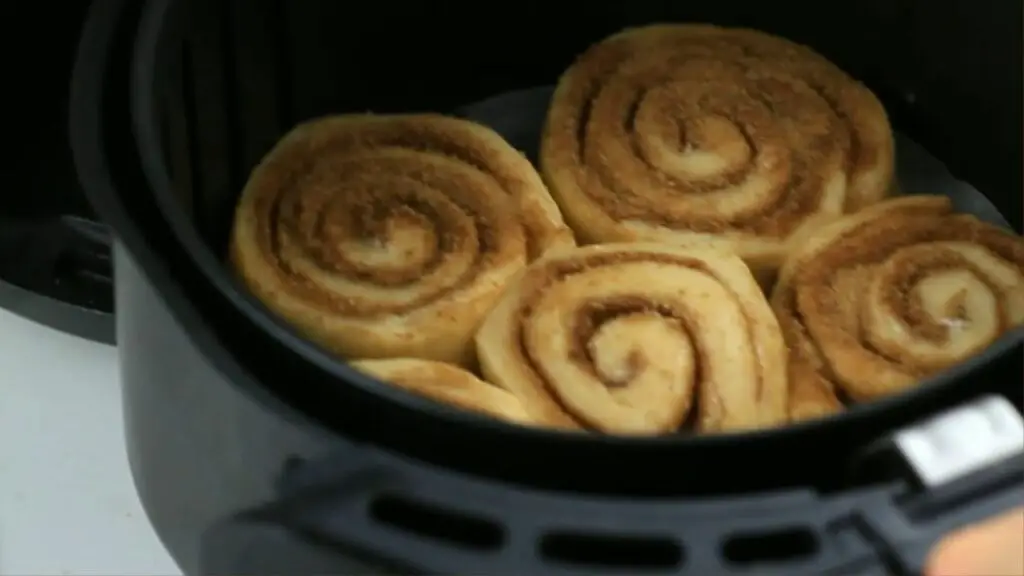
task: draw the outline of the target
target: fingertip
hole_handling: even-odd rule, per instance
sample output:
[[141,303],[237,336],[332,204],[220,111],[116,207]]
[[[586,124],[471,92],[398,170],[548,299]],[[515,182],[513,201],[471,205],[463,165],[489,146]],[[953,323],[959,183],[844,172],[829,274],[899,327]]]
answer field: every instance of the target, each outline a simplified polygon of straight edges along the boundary
[[924,576],[978,576],[982,574],[994,576],[1024,576],[1024,509],[1020,509],[980,524],[968,527],[945,537],[930,553],[925,565]]

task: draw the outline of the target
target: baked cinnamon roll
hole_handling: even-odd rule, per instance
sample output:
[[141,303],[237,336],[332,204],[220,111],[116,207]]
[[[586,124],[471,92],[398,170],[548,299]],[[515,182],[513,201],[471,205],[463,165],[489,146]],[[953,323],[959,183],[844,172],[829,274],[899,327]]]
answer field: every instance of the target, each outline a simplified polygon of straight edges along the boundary
[[948,198],[939,196],[909,196],[885,201],[822,228],[802,240],[802,246],[791,255],[782,269],[771,300],[790,348],[790,412],[794,421],[826,415],[842,409],[842,395],[854,401],[870,400],[906,390],[918,382],[980,352],[1010,328],[1024,322],[1024,238],[964,214],[955,214]]
[[565,217],[582,242],[653,241],[680,245],[707,244],[735,251],[759,272],[777,270],[795,233],[881,200],[891,187],[894,171],[894,141],[885,109],[871,91],[809,48],[758,31],[687,24],[650,26],[623,31],[589,48],[560,78],[551,103],[541,143],[540,169]]
[[348,358],[414,357],[466,364],[472,359],[472,335],[503,289],[527,262],[548,250],[575,244],[543,182],[527,160],[489,128],[462,120],[435,115],[354,115],[329,117],[302,124],[285,136],[252,172],[236,210],[231,241],[231,259],[239,277],[266,306],[297,327],[305,336]]
[[471,373],[454,365],[433,361],[409,358],[384,359],[351,361],[350,365],[357,370],[421,396],[505,421],[521,424],[528,424],[532,422],[520,401],[511,393],[483,381]]
[[639,243],[597,245],[552,253],[531,264],[486,318],[475,340],[483,377],[520,397],[531,416],[543,425],[624,434],[656,434],[672,432],[684,424],[694,405],[698,404],[697,429],[709,432],[726,432],[774,426],[787,420],[786,350],[777,321],[751,273],[737,256],[724,252]]

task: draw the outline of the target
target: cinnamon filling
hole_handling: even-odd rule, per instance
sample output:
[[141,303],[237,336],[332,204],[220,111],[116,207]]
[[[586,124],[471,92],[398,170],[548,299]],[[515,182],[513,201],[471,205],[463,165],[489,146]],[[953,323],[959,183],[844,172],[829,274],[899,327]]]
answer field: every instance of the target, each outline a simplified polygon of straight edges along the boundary
[[[869,111],[846,109],[857,104],[843,93],[854,81],[811,50],[777,39],[742,31],[694,27],[686,32],[612,39],[589,48],[570,71],[573,84],[559,110],[568,115],[549,118],[548,136],[560,160],[551,169],[574,171],[577,186],[613,220],[634,220],[674,229],[716,234],[733,231],[780,238],[787,237],[812,214],[821,209],[823,192],[837,174],[871,169],[879,160],[881,151],[862,142],[856,126]],[[719,216],[671,209],[673,199],[731,188],[761,174],[775,190],[757,207]],[[687,153],[705,151],[729,162],[713,174],[684,176],[652,157],[650,146],[663,146]],[[758,164],[772,147],[788,151],[786,170],[772,169],[774,161]],[[735,153],[745,147],[751,153]]]
[[[433,133],[410,132],[366,133],[361,141],[341,132],[313,151],[298,145],[276,158],[254,202],[261,253],[288,281],[292,291],[308,302],[318,302],[325,307],[352,317],[405,312],[421,307],[474,281],[475,275],[467,273],[438,291],[414,300],[386,305],[364,300],[354,301],[317,284],[284,255],[290,250],[325,272],[376,285],[394,287],[412,284],[439,268],[447,258],[472,256],[471,270],[487,266],[502,254],[501,247],[530,239],[516,219],[514,204],[495,206],[481,204],[488,199],[479,193],[479,178],[486,174],[495,190],[514,176],[485,172],[487,154]],[[401,157],[391,158],[375,146],[401,147],[450,155],[453,160],[469,163],[479,174],[473,178]],[[398,236],[405,241],[396,243],[396,259],[402,264],[358,261],[338,247],[348,244],[370,249],[394,248],[388,242]]]
[[[629,316],[656,315],[661,321],[673,323],[691,341],[697,356],[695,381],[700,381],[700,372],[706,352],[687,325],[687,319],[665,305],[637,296],[576,303],[577,307],[571,320],[573,329],[569,360],[611,389],[628,387],[630,374],[623,374],[613,380],[595,370],[596,360],[589,344],[601,326],[614,320]],[[587,269],[639,261],[653,262],[696,269],[711,276],[715,275],[699,261],[665,254],[639,253],[630,254],[614,253],[610,254],[593,254],[583,257],[556,260],[548,263],[543,276],[527,279],[524,288],[524,303],[517,312],[514,337],[521,359],[547,391],[547,395],[567,414],[580,425],[586,427],[572,412],[543,376],[539,359],[535,357],[526,341],[524,327],[533,313],[530,295],[542,294],[551,286]],[[640,350],[630,354],[629,367],[633,374],[639,373],[646,366],[646,360]],[[758,379],[755,396],[758,401],[763,397],[763,382]],[[744,324],[745,338],[752,339],[751,327]]]
[[595,369],[596,361],[591,343],[594,336],[601,326],[614,320],[626,317],[649,315],[658,317],[661,321],[671,322],[680,330],[690,335],[686,329],[684,319],[675,316],[675,312],[668,307],[636,297],[625,297],[617,299],[587,302],[575,310],[575,316],[573,320],[573,338],[569,361],[573,362],[610,388],[622,388],[627,387],[633,376],[643,370],[647,362],[642,352],[631,350],[628,357],[628,373],[611,380],[603,376]]
[[[826,241],[782,283],[773,299],[789,345],[801,352],[790,360],[809,367],[829,381],[840,385],[834,392],[845,392],[860,400],[874,397],[886,390],[895,392],[917,379],[928,377],[980,350],[1023,317],[1024,285],[1013,269],[1024,275],[1024,244],[1014,235],[969,216],[953,214],[949,201],[906,199],[893,201],[891,209],[879,205],[877,215],[854,221]],[[791,379],[801,377],[791,370]]]

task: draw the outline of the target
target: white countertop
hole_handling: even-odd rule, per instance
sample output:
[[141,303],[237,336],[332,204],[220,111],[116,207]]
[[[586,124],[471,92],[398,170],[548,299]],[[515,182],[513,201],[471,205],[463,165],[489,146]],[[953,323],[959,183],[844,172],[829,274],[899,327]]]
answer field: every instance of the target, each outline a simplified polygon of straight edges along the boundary
[[140,505],[126,461],[115,349],[57,332],[0,310],[0,576],[95,575],[173,576],[181,573],[155,534]]

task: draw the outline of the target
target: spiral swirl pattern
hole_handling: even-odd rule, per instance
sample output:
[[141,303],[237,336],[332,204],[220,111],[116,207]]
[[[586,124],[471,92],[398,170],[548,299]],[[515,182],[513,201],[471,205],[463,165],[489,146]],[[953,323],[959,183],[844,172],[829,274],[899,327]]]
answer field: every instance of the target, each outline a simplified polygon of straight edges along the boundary
[[483,381],[471,373],[456,366],[441,362],[409,358],[363,360],[349,362],[353,368],[412,393],[444,403],[506,421],[521,424],[533,423],[521,402],[511,393]]
[[938,196],[909,196],[888,200],[819,229],[802,240],[802,247],[788,258],[772,296],[772,304],[792,352],[790,358],[790,413],[797,420],[826,415],[842,409],[840,395],[857,402],[897,393],[983,350],[1011,327],[1024,323],[1024,239],[971,216],[954,213],[949,199]]
[[683,245],[708,244],[733,250],[755,267],[777,268],[787,250],[787,242],[796,232],[883,199],[893,182],[894,142],[885,109],[870,91],[808,48],[757,31],[700,25],[657,25],[621,32],[591,47],[561,76],[549,110],[540,155],[542,173],[570,225],[585,242],[654,241]]
[[709,432],[742,430],[784,423],[787,398],[786,350],[776,319],[748,268],[734,255],[710,249],[691,249],[638,243],[597,245],[549,254],[530,265],[487,317],[477,335],[477,351],[484,377],[521,398],[531,415],[544,425],[630,434],[655,434],[676,431],[687,419],[696,398],[699,404],[698,429]]
[[311,338],[347,358],[413,357],[468,364],[472,356],[472,335],[503,287],[528,261],[550,249],[575,245],[573,238],[541,180],[527,160],[490,129],[466,121],[435,115],[371,116],[334,116],[302,124],[284,137],[253,172],[236,210],[231,246],[231,259],[239,276],[260,300]]

